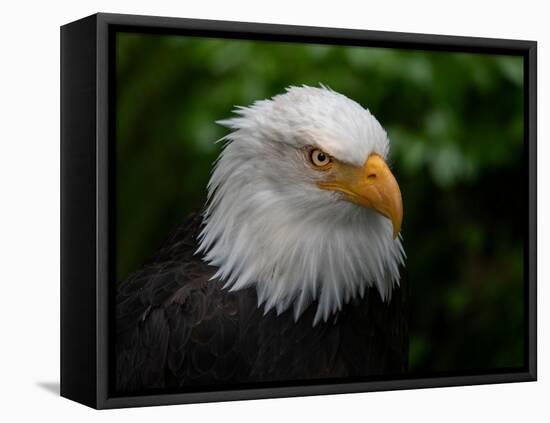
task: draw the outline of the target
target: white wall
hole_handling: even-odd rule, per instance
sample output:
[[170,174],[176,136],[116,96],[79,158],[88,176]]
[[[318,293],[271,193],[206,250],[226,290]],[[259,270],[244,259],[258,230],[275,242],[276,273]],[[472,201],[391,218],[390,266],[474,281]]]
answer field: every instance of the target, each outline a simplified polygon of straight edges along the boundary
[[[245,2],[241,0],[177,2],[128,0],[118,1],[78,1],[4,2],[2,9],[0,64],[1,79],[0,98],[2,109],[0,124],[0,243],[2,263],[0,274],[0,417],[4,421],[65,419],[88,421],[100,418],[112,421],[175,421],[206,421],[217,419],[225,421],[299,421],[316,422],[389,420],[438,422],[491,421],[519,421],[526,417],[531,421],[549,421],[549,369],[544,355],[548,355],[550,304],[546,285],[549,275],[549,226],[545,218],[550,214],[549,190],[545,188],[550,181],[549,127],[548,120],[550,109],[548,93],[550,69],[549,24],[543,1],[491,2],[464,0],[451,2],[415,0],[395,3],[387,0],[375,2],[342,0],[310,3],[286,0]],[[59,25],[98,11],[338,27],[539,40],[539,313],[539,382],[531,383],[270,400],[96,412],[56,396],[50,390],[58,383],[59,242]]]

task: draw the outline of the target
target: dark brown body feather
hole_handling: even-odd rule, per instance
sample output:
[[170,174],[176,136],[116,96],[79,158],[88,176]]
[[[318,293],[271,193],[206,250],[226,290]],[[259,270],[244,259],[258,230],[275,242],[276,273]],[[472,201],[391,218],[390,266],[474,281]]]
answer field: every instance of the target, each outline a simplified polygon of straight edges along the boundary
[[354,299],[327,322],[311,326],[317,305],[313,303],[295,323],[291,310],[278,315],[273,310],[265,315],[262,306],[258,307],[255,287],[231,293],[222,289],[221,282],[208,280],[216,270],[194,255],[201,217],[194,215],[175,233],[151,263],[125,280],[118,288],[116,310],[116,391],[131,392],[161,388],[173,388],[255,382],[288,381],[400,374],[406,370],[408,337],[405,281],[394,291],[391,303],[383,303],[375,289],[368,289],[363,299]]

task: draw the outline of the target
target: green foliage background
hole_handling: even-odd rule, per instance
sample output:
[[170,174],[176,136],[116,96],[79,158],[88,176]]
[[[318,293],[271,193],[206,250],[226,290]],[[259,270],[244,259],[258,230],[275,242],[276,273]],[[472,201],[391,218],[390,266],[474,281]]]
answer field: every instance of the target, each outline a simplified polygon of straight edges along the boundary
[[403,232],[411,297],[409,371],[431,373],[523,366],[523,225],[526,179],[523,169],[523,61],[520,57],[388,49],[213,39],[127,33],[117,35],[117,167],[117,277],[119,281],[141,266],[179,222],[204,203],[209,172],[221,146],[213,143],[227,132],[214,121],[230,116],[233,105],[243,105],[278,94],[290,85],[323,83],[368,107],[386,129],[391,141],[392,167],[401,186],[404,202]]

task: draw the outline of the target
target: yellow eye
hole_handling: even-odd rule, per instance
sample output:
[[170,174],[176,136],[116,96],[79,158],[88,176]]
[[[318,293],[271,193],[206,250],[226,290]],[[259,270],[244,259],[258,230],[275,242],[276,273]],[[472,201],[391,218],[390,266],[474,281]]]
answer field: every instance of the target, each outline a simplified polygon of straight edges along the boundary
[[331,160],[329,155],[318,149],[313,149],[310,154],[310,159],[313,164],[318,167],[324,167],[330,163],[331,163]]

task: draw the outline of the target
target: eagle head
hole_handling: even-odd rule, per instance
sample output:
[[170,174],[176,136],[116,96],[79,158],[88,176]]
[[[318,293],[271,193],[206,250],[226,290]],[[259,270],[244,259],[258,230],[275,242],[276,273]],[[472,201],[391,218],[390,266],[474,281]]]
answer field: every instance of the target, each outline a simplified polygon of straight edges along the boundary
[[247,107],[238,107],[233,118],[218,122],[233,131],[222,139],[226,144],[215,165],[208,187],[208,203],[199,240],[199,252],[203,253],[205,262],[218,268],[214,277],[223,281],[226,288],[236,290],[256,286],[260,306],[281,313],[292,307],[295,320],[313,303],[318,303],[313,324],[327,320],[353,298],[364,296],[367,287],[375,286],[383,300],[389,300],[394,285],[399,283],[399,266],[403,264],[405,256],[399,235],[403,213],[401,195],[398,183],[386,163],[389,151],[389,142],[386,132],[369,111],[345,96],[323,86],[319,87],[289,87],[286,92],[267,100],[258,101]]

